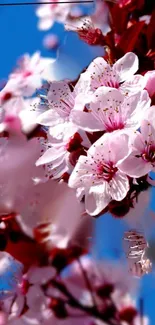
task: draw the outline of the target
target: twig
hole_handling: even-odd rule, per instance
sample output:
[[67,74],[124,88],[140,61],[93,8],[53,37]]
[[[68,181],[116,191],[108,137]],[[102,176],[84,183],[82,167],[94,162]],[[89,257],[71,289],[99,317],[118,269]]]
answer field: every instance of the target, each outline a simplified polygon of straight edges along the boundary
[[92,287],[89,280],[86,272],[85,269],[84,269],[80,259],[80,257],[77,261],[79,265],[80,269],[86,284],[86,286],[91,295],[93,304],[94,304],[94,306],[97,310],[97,305],[94,295]]

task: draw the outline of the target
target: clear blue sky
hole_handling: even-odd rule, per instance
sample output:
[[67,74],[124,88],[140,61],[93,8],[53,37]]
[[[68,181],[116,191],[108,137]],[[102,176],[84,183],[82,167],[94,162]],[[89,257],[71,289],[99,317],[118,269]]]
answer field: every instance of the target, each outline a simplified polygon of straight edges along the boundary
[[[32,54],[37,50],[41,51],[42,56],[50,56],[55,57],[56,53],[54,51],[50,53],[43,48],[42,43],[43,37],[46,33],[37,31],[37,18],[35,17],[34,6],[24,6],[22,7],[1,7],[0,10],[1,50],[0,48],[0,80],[5,79],[15,65],[17,58],[26,52]],[[102,53],[102,49],[95,49],[86,45],[78,40],[77,36],[72,33],[65,33],[62,26],[56,23],[52,31],[58,34],[62,45],[60,57],[58,64],[58,78],[75,78],[80,71],[98,54]],[[125,226],[123,223],[109,216],[104,216],[97,220],[97,238],[96,251],[99,257],[103,256],[116,258],[120,258],[121,254],[120,250],[121,244],[121,240]],[[141,295],[145,298],[145,312],[151,316],[151,325],[155,325],[155,312],[154,314],[155,298],[154,294],[155,292],[155,278],[154,275],[151,276],[144,277]],[[9,0],[3,0],[3,2],[9,2]],[[19,2],[23,0],[18,0]]]

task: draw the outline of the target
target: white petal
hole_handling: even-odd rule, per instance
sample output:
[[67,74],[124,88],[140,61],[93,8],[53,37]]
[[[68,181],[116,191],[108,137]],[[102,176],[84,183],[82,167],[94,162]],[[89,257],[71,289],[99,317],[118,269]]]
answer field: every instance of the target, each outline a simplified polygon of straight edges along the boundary
[[112,198],[113,199],[117,201],[121,201],[126,195],[129,189],[129,182],[127,176],[125,174],[118,172],[117,172],[110,183],[109,182],[110,188],[110,194]]
[[60,123],[63,123],[64,121],[55,110],[51,109],[48,110],[42,114],[38,116],[37,120],[35,121],[39,124],[46,126],[54,126]]
[[94,115],[89,112],[86,112],[78,110],[72,110],[71,115],[70,117],[73,122],[80,128],[86,131],[91,132],[103,130],[103,124],[99,121],[96,119],[95,119]]
[[128,92],[129,90],[129,92],[133,91],[134,92],[144,89],[146,83],[145,79],[142,75],[136,74],[137,75],[133,75],[130,79],[131,80],[126,81],[120,85],[120,89],[124,91],[124,92]]
[[81,155],[78,160],[74,169],[69,179],[68,183],[69,187],[74,188],[83,187],[88,186],[88,187],[92,185],[92,168],[88,161],[88,158],[85,156],[83,156]]
[[51,18],[41,18],[38,23],[38,29],[40,30],[44,30],[42,31],[46,30],[49,30],[52,26],[54,22],[55,21]]
[[155,133],[155,106],[151,106],[145,113],[143,117],[143,119],[149,121],[149,122],[153,128]]
[[140,154],[142,154],[137,151],[130,154],[125,160],[120,163],[119,168],[121,171],[132,177],[136,177],[135,178],[144,176],[145,175],[150,171],[151,171],[152,167],[150,163],[145,162],[142,158],[139,158],[135,157],[135,155]]
[[91,215],[94,216],[98,214],[107,206],[110,201],[110,196],[108,192],[108,184],[109,183],[105,182],[104,183],[90,188],[89,192],[86,192],[85,198],[85,202],[86,212]]
[[60,150],[53,148],[48,149],[38,160],[37,159],[36,166],[37,166],[49,163],[49,162],[53,162],[52,161],[62,157],[64,155],[64,151],[63,148]]
[[128,53],[127,53],[120,59],[114,64],[114,69],[118,75],[120,80],[120,82],[122,82],[131,78],[131,77],[138,69],[138,57],[134,53],[130,52]]

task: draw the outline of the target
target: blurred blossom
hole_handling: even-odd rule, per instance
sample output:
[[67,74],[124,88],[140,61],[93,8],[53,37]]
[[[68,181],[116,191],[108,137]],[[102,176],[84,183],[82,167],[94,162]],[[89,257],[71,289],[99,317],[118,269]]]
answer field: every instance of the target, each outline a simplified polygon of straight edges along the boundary
[[38,27],[41,30],[46,30],[50,29],[53,25],[55,21],[62,23],[64,22],[67,16],[70,12],[70,11],[73,6],[72,1],[68,1],[66,4],[64,0],[64,4],[59,5],[57,0],[52,4],[42,4],[37,8],[36,13],[37,17],[39,18]]
[[[139,314],[134,297],[137,287],[136,279],[151,272],[154,259],[154,242],[148,239],[153,226],[154,215],[149,209],[151,190],[155,183],[151,176],[155,169],[155,93],[154,89],[155,73],[154,67],[155,51],[154,41],[155,13],[148,8],[143,0],[96,1],[94,11],[88,16],[71,2],[61,4],[56,0],[51,4],[39,3],[36,12],[39,30],[48,30],[57,22],[63,24],[65,29],[75,33],[69,33],[58,52],[57,59],[45,58],[37,51],[31,56],[27,53],[20,59],[0,91],[0,325],[137,325],[148,325],[148,318]],[[95,261],[93,250],[95,219],[103,216],[108,212],[115,218],[121,218],[128,225],[123,237],[122,251],[127,256],[118,265],[104,261]],[[50,33],[45,36],[43,43],[47,50],[59,48],[58,35]],[[72,46],[72,51],[67,50],[68,42],[67,37],[73,41],[77,39],[79,47]],[[83,50],[90,50],[88,56]],[[108,236],[113,240],[110,230]]]
[[48,50],[57,49],[59,45],[59,39],[57,35],[55,34],[48,34],[44,37],[43,42],[43,44],[46,49]]

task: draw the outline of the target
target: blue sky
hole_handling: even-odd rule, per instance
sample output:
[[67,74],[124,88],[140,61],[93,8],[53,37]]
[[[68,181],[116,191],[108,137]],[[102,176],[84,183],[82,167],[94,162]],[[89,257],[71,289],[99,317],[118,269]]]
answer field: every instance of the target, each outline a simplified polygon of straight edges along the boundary
[[[0,54],[0,80],[6,79],[8,75],[15,66],[17,58],[18,58],[25,53],[33,53],[37,50],[41,51],[42,56],[55,57],[56,55],[55,51],[51,52],[51,53],[45,50],[42,45],[43,38],[46,33],[37,31],[37,19],[35,15],[34,6],[24,6],[22,7],[0,7],[0,14],[1,45]],[[98,55],[103,53],[103,49],[98,48],[96,49],[88,46],[82,42],[80,42],[75,34],[71,33],[66,33],[61,25],[55,24],[53,31],[57,33],[60,39],[61,47],[59,60],[57,66],[57,75],[58,79],[65,78],[75,78],[86,65],[88,65],[91,60]],[[126,225],[108,215],[98,219],[96,223],[97,227],[96,246],[96,250],[95,254],[100,257],[106,256],[118,259],[122,258],[121,251],[121,240],[123,232],[126,228]],[[154,275],[144,277],[142,289],[140,296],[143,296],[145,300],[145,312],[151,316],[151,324],[155,324],[155,316],[154,309],[155,301],[154,292],[155,280]],[[4,0],[5,2],[9,2],[9,0]],[[22,0],[18,0],[19,3]]]

